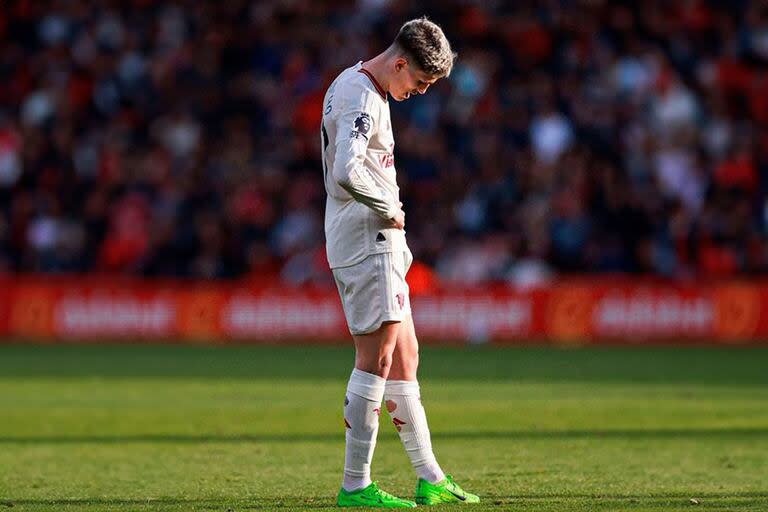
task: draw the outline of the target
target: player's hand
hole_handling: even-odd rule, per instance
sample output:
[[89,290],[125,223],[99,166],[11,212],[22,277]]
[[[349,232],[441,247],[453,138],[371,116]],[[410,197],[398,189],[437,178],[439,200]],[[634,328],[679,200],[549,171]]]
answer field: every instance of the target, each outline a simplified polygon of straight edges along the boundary
[[396,229],[404,229],[405,218],[405,214],[402,209],[403,203],[399,202],[399,208],[400,208],[393,218],[389,220]]

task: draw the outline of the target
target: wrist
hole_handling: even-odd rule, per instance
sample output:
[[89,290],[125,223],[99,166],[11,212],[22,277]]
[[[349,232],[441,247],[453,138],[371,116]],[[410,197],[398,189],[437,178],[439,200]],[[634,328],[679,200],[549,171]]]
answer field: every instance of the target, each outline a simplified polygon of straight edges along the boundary
[[388,220],[393,220],[396,216],[400,210],[400,209],[396,204],[392,204],[386,213],[386,217],[384,217]]

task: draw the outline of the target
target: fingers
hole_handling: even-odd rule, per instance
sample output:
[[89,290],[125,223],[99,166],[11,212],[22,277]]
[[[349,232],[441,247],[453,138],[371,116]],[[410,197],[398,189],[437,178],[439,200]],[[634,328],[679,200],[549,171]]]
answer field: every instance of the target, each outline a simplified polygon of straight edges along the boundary
[[404,229],[405,213],[402,209],[403,203],[399,202],[398,204],[399,210],[397,213],[390,221],[391,226],[398,229]]
[[405,216],[404,212],[401,210],[391,219],[390,220],[390,225],[398,229],[403,229],[405,220],[404,218]]

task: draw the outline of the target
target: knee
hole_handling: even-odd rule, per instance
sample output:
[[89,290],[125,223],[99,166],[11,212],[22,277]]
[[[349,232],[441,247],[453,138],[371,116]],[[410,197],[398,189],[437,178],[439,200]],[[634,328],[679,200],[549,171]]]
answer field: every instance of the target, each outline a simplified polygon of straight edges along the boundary
[[401,350],[396,353],[396,361],[394,361],[392,370],[389,378],[396,380],[416,380],[418,371],[419,360],[418,347],[407,350]]
[[361,370],[387,378],[389,372],[393,363],[393,353],[396,345],[398,324],[394,323],[385,323],[379,331],[370,337],[365,339],[356,339],[356,367]]
[[402,367],[403,375],[403,379],[408,380],[413,380],[416,378],[416,374],[419,368],[419,355],[418,351],[413,352],[415,353],[410,354],[401,361],[400,362],[400,366]]
[[387,376],[392,366],[393,359],[391,351],[387,353],[380,353],[377,362],[377,369],[379,372],[378,374],[382,376]]
[[415,336],[410,338],[407,344],[404,344],[405,349],[404,352],[405,357],[408,361],[414,368],[418,367],[419,361],[419,346],[418,341]]
[[385,378],[387,377],[392,366],[392,354],[387,352],[381,353],[367,357],[359,355],[356,359],[356,367],[361,370]]

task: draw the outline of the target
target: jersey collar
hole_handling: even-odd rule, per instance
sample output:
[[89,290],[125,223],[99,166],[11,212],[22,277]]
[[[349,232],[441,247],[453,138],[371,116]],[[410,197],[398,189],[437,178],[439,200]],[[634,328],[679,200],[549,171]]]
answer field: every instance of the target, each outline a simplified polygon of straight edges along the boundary
[[387,93],[371,73],[366,69],[361,66],[358,70],[358,72],[362,73],[368,77],[374,86],[377,91],[384,100],[387,101]]

